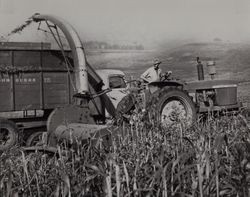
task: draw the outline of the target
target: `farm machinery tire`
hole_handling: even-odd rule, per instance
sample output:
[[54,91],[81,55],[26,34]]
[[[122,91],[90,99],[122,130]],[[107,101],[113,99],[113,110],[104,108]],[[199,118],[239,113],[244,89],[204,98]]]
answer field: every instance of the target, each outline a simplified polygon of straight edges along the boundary
[[36,132],[30,135],[26,141],[26,146],[40,146],[44,145],[42,143],[42,137],[44,132],[40,131],[38,132]]
[[132,112],[135,107],[136,100],[135,96],[131,93],[127,95],[123,98],[122,99],[118,104],[116,110],[116,118],[119,124],[122,120],[127,120],[127,116],[129,116],[131,112]]
[[0,151],[3,151],[10,148],[16,144],[18,139],[18,129],[14,122],[13,122],[9,120],[4,119],[0,119]]
[[148,110],[149,121],[153,121],[159,124],[159,123],[163,126],[165,126],[173,124],[179,121],[180,122],[185,122],[185,124],[189,127],[195,122],[197,114],[194,102],[192,100],[186,92],[176,87],[170,87],[172,88],[167,87],[169,88],[164,88],[159,90],[153,94],[151,99],[149,103],[148,104]]

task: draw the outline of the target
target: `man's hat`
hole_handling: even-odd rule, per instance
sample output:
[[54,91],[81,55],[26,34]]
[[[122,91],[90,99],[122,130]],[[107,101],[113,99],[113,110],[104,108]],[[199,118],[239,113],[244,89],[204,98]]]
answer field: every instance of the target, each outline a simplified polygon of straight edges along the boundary
[[158,60],[160,59],[155,59],[153,64],[156,65],[158,65],[162,63],[162,62]]

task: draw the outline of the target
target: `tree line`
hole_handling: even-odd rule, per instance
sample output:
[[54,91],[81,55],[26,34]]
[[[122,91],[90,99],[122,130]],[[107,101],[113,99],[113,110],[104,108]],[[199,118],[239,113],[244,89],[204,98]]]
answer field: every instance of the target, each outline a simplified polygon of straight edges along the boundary
[[134,44],[110,44],[106,42],[92,41],[88,41],[84,43],[84,46],[88,49],[104,49],[121,50],[144,50],[144,46],[141,44],[136,43]]

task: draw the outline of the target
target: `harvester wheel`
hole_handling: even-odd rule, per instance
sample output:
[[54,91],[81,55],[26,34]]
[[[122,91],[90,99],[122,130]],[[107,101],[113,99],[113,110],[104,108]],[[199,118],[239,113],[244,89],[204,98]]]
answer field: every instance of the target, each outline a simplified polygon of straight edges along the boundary
[[28,138],[26,142],[26,146],[40,146],[44,145],[43,142],[42,137],[43,139],[43,133],[45,132],[40,131],[38,132],[36,132],[30,135]]
[[9,120],[4,119],[0,119],[0,151],[2,151],[10,148],[16,144],[18,139],[18,129],[15,124],[15,123]]
[[129,94],[127,95],[123,98],[122,99],[118,104],[116,110],[116,118],[118,121],[118,122],[124,119],[125,118],[126,120],[126,116],[128,116],[134,108],[135,106],[135,98],[133,94]]
[[160,90],[153,94],[151,101],[148,106],[149,106],[149,112],[150,120],[158,121],[156,122],[159,123],[163,126],[165,126],[173,124],[177,122],[181,122],[186,124],[188,127],[192,125],[196,119],[196,109],[194,104],[192,100],[188,95],[187,93],[182,90],[175,88],[164,88]]

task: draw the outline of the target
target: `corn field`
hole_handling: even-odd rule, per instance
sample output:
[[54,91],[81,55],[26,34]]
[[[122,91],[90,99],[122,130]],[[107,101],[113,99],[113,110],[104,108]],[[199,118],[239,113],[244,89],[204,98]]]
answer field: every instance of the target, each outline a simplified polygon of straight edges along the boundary
[[101,148],[101,141],[95,145],[78,143],[74,149],[70,147],[66,152],[58,145],[58,154],[53,156],[37,152],[37,153],[28,154],[19,147],[14,148],[0,154],[0,197],[35,196],[41,197],[46,196],[60,197],[65,196],[115,196],[119,197],[128,196],[161,196],[165,197],[176,196],[203,197],[208,196],[250,196],[250,141],[249,131],[245,122],[239,115],[224,116],[216,119],[210,117],[201,123],[198,122],[190,128],[185,128],[184,124],[178,122],[167,127],[162,127],[149,120],[145,120],[145,115],[136,108],[129,121],[121,123],[114,136],[111,146]]

